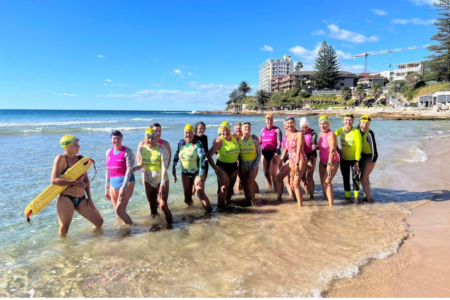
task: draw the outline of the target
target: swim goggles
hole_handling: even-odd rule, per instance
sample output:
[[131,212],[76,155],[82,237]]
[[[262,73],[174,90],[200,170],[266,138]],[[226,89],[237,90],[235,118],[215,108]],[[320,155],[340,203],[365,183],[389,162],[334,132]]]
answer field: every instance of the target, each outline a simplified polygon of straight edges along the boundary
[[68,141],[60,142],[61,147],[62,146],[66,146],[76,142],[80,140],[76,138],[73,139]]
[[349,117],[354,118],[353,114],[346,114],[342,117],[346,118],[344,117]]
[[111,133],[110,138],[114,137],[112,136],[116,136],[122,138],[123,138],[123,136],[121,132],[117,130],[113,130]]
[[287,116],[285,120],[286,122],[290,120],[291,120],[295,122],[295,118],[292,116]]
[[369,121],[370,123],[371,119],[370,117],[361,117],[360,120],[363,121]]
[[241,126],[243,124],[240,122],[238,122],[233,125],[236,126],[238,125]]

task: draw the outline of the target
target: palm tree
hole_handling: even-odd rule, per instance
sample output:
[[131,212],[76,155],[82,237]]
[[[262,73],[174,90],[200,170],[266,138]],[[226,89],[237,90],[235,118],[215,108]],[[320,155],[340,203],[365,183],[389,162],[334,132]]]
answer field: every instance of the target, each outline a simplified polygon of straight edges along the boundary
[[347,86],[342,86],[341,89],[341,97],[345,102],[345,107],[347,107],[347,102],[350,98],[351,100],[352,94],[351,89]]
[[229,94],[229,98],[231,102],[231,103],[235,103],[239,100],[240,96],[239,91],[236,89],[235,89]]
[[300,62],[297,62],[295,69],[295,71],[299,72],[303,67],[303,66],[302,62],[298,61]]
[[373,84],[373,85],[371,89],[372,95],[374,96],[375,100],[375,105],[377,105],[377,102],[379,98],[382,93],[382,90],[379,84],[377,83]]
[[257,91],[255,95],[255,98],[260,106],[264,107],[268,101],[270,97],[270,94],[264,90],[261,89]]
[[249,85],[246,81],[242,81],[240,84],[239,88],[238,86],[238,90],[243,96],[243,98],[245,98],[247,93],[249,93],[251,91],[251,87]]
[[355,91],[354,96],[354,97],[359,105],[366,96],[366,94],[364,90],[361,85],[358,85]]

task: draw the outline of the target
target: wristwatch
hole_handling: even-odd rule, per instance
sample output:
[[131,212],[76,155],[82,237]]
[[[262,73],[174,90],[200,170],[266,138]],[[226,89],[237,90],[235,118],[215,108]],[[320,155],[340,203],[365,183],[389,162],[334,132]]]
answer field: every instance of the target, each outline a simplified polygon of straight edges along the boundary
[[299,163],[296,163],[296,166],[299,166]]

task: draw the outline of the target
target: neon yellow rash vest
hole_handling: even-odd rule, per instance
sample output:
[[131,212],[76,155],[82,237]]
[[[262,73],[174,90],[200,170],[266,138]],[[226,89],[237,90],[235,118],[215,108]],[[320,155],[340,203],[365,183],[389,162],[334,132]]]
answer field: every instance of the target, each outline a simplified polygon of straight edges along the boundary
[[362,153],[367,154],[372,154],[372,151],[369,142],[367,140],[367,136],[370,130],[367,130],[362,137]]
[[142,153],[142,161],[144,165],[145,170],[148,171],[161,171],[161,167],[162,161],[159,151],[160,146],[158,144],[153,148],[155,149],[151,149],[148,145],[144,147],[144,151]]
[[252,161],[256,159],[256,147],[253,141],[253,139],[251,135],[250,136],[247,142],[243,142],[243,137],[240,138],[238,142],[240,150],[240,159],[244,161]]
[[235,163],[238,159],[238,158],[240,151],[239,146],[236,140],[232,135],[231,137],[231,141],[227,141],[223,136],[221,136],[223,143],[222,147],[220,148],[218,152],[220,156],[219,157],[219,161],[226,163]]
[[336,137],[340,136],[342,152],[343,152],[342,158],[346,160],[352,161],[354,160],[359,161],[361,157],[362,145],[362,138],[361,134],[357,128],[353,128],[347,133],[345,132],[344,127],[340,127],[335,133]]
[[198,156],[196,146],[191,143],[187,143],[181,147],[179,155],[182,165],[183,169],[197,169],[198,167]]

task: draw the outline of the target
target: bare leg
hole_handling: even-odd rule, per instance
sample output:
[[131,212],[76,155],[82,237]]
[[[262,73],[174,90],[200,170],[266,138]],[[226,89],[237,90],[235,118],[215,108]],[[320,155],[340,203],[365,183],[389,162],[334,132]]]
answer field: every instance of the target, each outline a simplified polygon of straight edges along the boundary
[[126,212],[126,208],[132,195],[134,190],[135,182],[130,182],[127,189],[124,193],[123,196],[122,200],[118,200],[119,192],[119,191],[111,187],[110,192],[111,190],[111,202],[112,202],[117,218],[118,216],[125,224],[132,225],[132,221],[130,217]]
[[280,157],[280,155],[274,155],[274,156],[271,161],[270,168],[270,173],[274,188],[275,192],[277,192],[277,176],[278,168]]
[[211,212],[211,207],[209,199],[206,195],[204,191],[204,183],[200,184],[199,183],[201,182],[201,178],[198,176],[196,176],[195,179],[194,185],[195,185],[197,193],[197,195],[200,201],[206,212]]
[[271,188],[272,186],[272,181],[270,172],[270,168],[271,160],[266,159],[263,155],[262,159],[263,165],[263,171],[267,186],[267,188]]
[[[307,166],[306,174],[305,174],[307,186],[308,191],[311,200],[314,200],[314,196],[315,186],[314,177],[313,177],[316,166],[316,161],[318,160],[314,157],[313,156],[313,161],[312,166]],[[305,193],[307,193],[306,190]]]
[[232,173],[230,174],[229,179],[229,183],[227,187],[227,193],[225,198],[228,203],[229,199],[230,201],[233,194],[233,188],[236,181],[238,171],[237,169]]
[[[165,216],[166,221],[168,224],[172,224],[173,222],[171,211],[169,210],[167,201],[166,201],[161,198],[158,199],[160,208],[163,212]],[[158,186],[158,191],[159,189],[159,184]]]
[[228,190],[227,188],[229,184],[230,180],[227,173],[225,172],[221,172],[225,174],[222,177],[218,177],[220,189],[219,187],[218,201],[218,207],[220,208],[224,208]]
[[321,162],[319,165],[319,172],[321,183],[323,194],[325,200],[328,201],[327,192],[326,180],[328,176],[326,170],[326,166],[325,168]]
[[[284,165],[281,169],[279,173],[277,175],[278,186],[279,188],[277,191],[277,201],[281,201],[282,199],[282,194],[284,190],[284,187],[283,180],[288,177],[288,176],[291,171],[289,165]],[[290,184],[287,185],[287,186],[288,191],[289,190],[291,189]]]
[[306,172],[306,160],[300,160],[299,165],[300,163],[300,173],[298,174],[295,173],[294,165],[290,165],[292,171],[291,172],[291,179],[293,187],[295,197],[300,208],[303,204],[303,197],[302,192],[300,186],[301,179],[303,176],[304,172]]
[[158,207],[158,188],[156,188],[152,187],[149,183],[145,182],[145,190],[148,202],[149,202],[150,210],[151,214],[153,217],[157,215],[158,215],[157,209]]
[[366,198],[368,202],[372,202],[372,199],[370,187],[370,181],[369,176],[373,170],[376,164],[370,161],[367,161],[364,168],[363,173],[361,177],[361,182],[364,192]]
[[236,182],[236,191],[238,192],[242,190],[242,183],[238,173],[237,177]]
[[96,208],[92,200],[87,201],[83,200],[78,206],[75,210],[81,215],[93,224],[93,230],[95,231],[99,229],[100,229],[103,224],[103,219],[100,214],[99,212]]
[[193,179],[189,178],[182,173],[181,178],[182,176],[182,181],[184,193],[185,201],[184,199],[185,203],[189,206],[193,206],[192,193],[194,185],[193,183]]
[[249,172],[243,172],[243,171],[239,169],[239,173],[242,180],[242,184],[246,200],[251,202],[251,204],[255,204],[255,197],[254,186],[255,176],[251,177],[249,176]]
[[73,217],[74,211],[74,206],[72,202],[68,198],[60,196],[57,201],[56,207],[59,221],[60,228],[58,234],[62,237],[66,237]]
[[259,166],[258,166],[255,171],[255,175],[254,188],[254,192],[256,193],[260,193],[260,191],[258,183],[256,182],[256,178],[258,174],[259,170]]
[[332,184],[332,181],[337,172],[339,168],[339,163],[335,162],[337,163],[333,163],[333,166],[331,172],[331,176],[325,175],[327,176],[325,181],[327,197],[328,198],[329,206],[333,206],[334,202],[334,188]]

